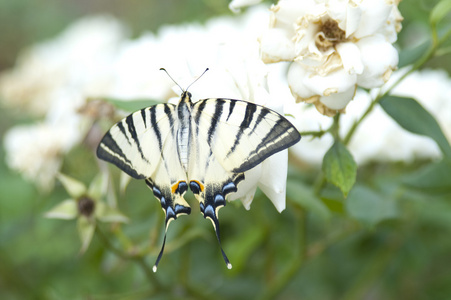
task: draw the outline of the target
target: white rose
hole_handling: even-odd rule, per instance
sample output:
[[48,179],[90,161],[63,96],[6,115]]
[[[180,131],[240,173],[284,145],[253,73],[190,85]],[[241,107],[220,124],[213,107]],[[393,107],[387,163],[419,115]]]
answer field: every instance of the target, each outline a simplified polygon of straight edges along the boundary
[[269,30],[261,36],[260,41],[263,60],[267,63],[286,61],[292,62],[287,75],[288,82],[293,94],[298,100],[313,103],[321,113],[331,116],[338,111],[344,111],[346,106],[354,96],[357,87],[371,88],[380,86],[387,81],[398,62],[398,55],[396,50],[392,45],[400,28],[400,22],[402,18],[397,8],[397,1],[373,0],[350,1],[336,0],[317,1],[313,0],[298,1],[292,0],[280,0],[276,6],[272,7],[272,19]]

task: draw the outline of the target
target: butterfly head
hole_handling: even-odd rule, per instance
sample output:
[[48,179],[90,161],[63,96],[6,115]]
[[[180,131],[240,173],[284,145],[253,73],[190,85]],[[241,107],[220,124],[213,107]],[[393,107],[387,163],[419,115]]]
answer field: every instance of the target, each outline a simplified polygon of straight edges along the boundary
[[192,94],[191,93],[187,91],[183,91],[182,95],[181,96],[181,102],[191,103]]

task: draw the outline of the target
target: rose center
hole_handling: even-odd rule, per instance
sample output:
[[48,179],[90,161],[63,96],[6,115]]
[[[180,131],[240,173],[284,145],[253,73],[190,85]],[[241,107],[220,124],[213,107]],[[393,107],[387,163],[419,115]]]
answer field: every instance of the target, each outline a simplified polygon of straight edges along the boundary
[[346,41],[346,32],[339,28],[338,24],[335,20],[327,19],[326,21],[321,23],[320,26],[319,31],[316,37],[316,46],[323,51],[330,47],[332,47],[341,42]]

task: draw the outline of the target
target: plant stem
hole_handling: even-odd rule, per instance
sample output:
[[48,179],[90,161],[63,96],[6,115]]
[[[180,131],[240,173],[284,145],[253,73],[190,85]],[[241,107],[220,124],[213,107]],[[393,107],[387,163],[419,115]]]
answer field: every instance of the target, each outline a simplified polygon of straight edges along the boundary
[[143,256],[139,255],[126,253],[115,247],[111,243],[108,238],[97,225],[95,231],[97,235],[102,241],[107,248],[116,255],[121,258],[125,260],[131,260],[136,262],[140,266],[147,278],[153,285],[157,291],[164,290],[165,289],[155,276],[148,264],[146,262]]
[[[343,230],[338,233],[330,235],[322,240],[311,245],[309,247],[303,246],[302,255],[297,255],[294,260],[290,261],[289,265],[277,279],[271,284],[267,288],[258,299],[272,299],[286,287],[300,270],[306,260],[314,258],[321,254],[329,247],[344,239],[357,231],[359,227],[357,223],[352,222]],[[305,217],[302,224],[304,233],[306,233],[306,220]]]
[[328,130],[321,130],[317,131],[308,131],[300,132],[300,135],[304,137],[307,136],[311,136],[320,138],[321,137],[328,132],[326,131]]
[[295,246],[294,260],[290,261],[289,265],[285,269],[276,279],[275,281],[271,283],[265,291],[264,291],[259,299],[273,299],[276,295],[280,293],[284,287],[290,283],[293,278],[299,271],[305,259],[306,254],[307,226],[307,220],[306,215],[304,210],[299,208],[294,210],[298,216],[297,221],[298,219],[297,226],[300,229],[296,231],[297,235],[297,242]]

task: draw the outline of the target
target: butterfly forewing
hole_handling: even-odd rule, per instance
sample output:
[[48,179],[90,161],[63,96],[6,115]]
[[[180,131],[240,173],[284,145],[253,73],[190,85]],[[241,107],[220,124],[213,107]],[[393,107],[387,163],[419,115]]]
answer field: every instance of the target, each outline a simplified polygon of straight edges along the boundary
[[224,169],[232,173],[239,173],[244,172],[254,167],[270,156],[293,145],[300,140],[300,135],[294,126],[282,116],[275,112],[264,107],[248,102],[230,99],[206,99],[195,102],[193,111],[195,124],[199,133],[198,136],[208,141],[215,158],[220,162]]
[[105,135],[101,141],[97,149],[97,157],[114,164],[127,174],[137,179],[143,179],[151,177],[155,171],[157,166],[164,157],[163,146],[165,139],[170,137],[175,121],[174,114],[175,106],[171,104],[160,104],[136,112],[128,116],[113,126]]

